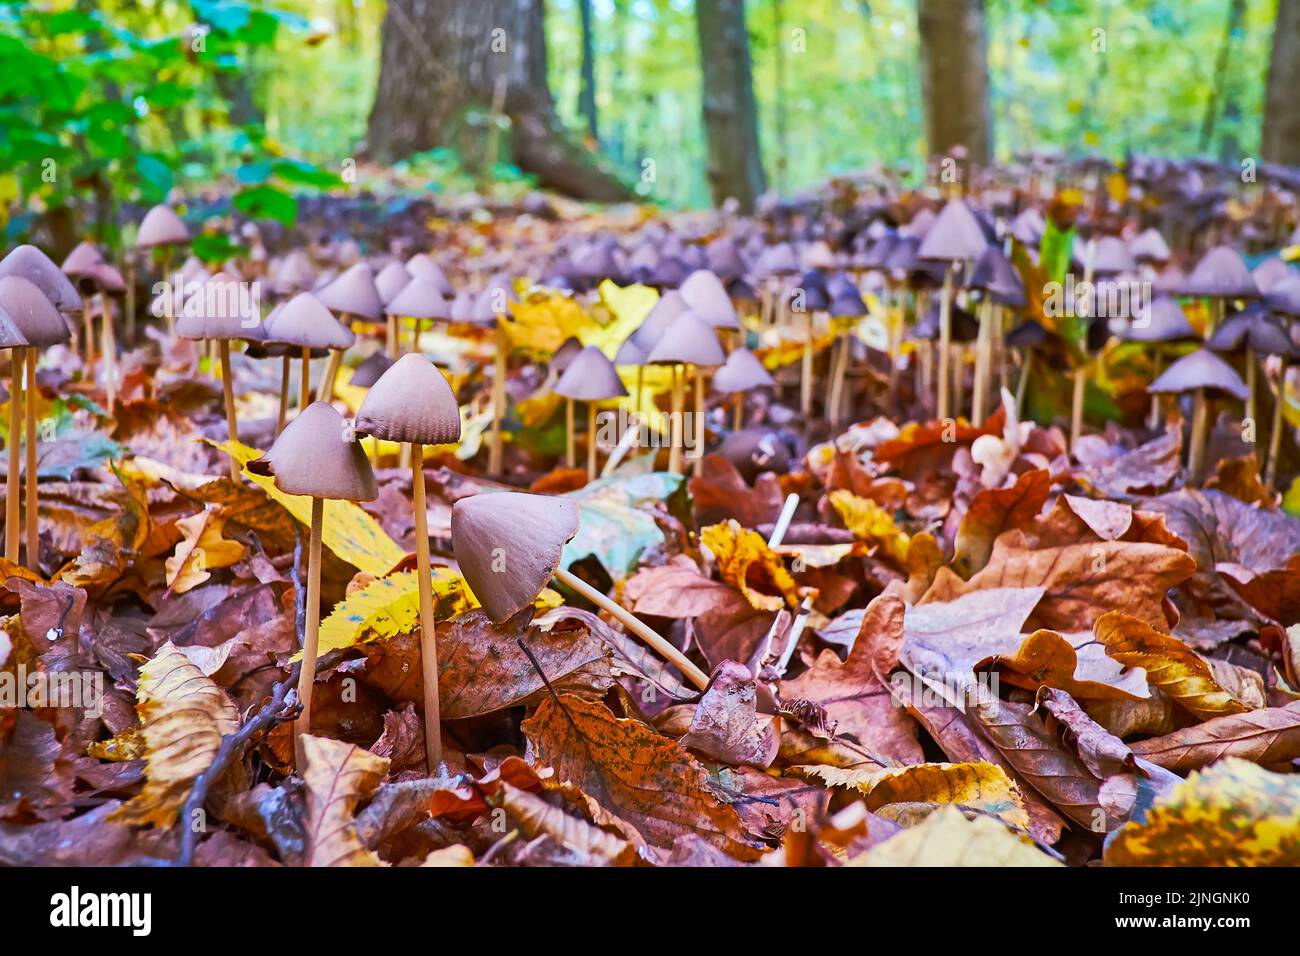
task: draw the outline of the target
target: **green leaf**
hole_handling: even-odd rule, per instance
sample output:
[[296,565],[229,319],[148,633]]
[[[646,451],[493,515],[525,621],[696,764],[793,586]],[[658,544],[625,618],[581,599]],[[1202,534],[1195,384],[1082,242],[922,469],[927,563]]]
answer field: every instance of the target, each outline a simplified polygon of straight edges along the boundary
[[324,170],[308,162],[297,160],[279,160],[272,166],[273,174],[288,182],[317,187],[327,188],[341,185],[342,181],[337,174]]
[[227,236],[223,234],[216,234],[204,233],[196,237],[191,244],[192,253],[205,263],[220,263],[232,258],[240,257],[246,255],[248,251],[247,247],[235,243]]
[[140,192],[149,202],[162,202],[172,188],[174,180],[172,171],[168,163],[155,153],[137,153],[135,160],[135,168],[140,181]]
[[270,219],[280,222],[286,226],[292,226],[296,219],[298,206],[296,200],[285,191],[266,185],[259,185],[241,191],[233,197],[233,203],[236,209],[255,219]]

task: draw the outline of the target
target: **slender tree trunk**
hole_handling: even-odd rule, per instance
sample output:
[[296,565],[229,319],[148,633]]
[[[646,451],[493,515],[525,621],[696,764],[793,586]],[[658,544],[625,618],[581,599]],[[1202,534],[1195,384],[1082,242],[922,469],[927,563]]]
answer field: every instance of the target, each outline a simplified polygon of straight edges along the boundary
[[713,199],[719,205],[733,197],[744,211],[751,211],[766,186],[758,137],[757,111],[752,81],[752,70],[743,0],[696,0],[696,18],[701,62],[703,115],[708,144],[707,174]]
[[1211,149],[1222,102],[1226,101],[1225,114],[1232,110],[1232,102],[1228,94],[1228,77],[1235,41],[1241,31],[1245,10],[1245,0],[1229,0],[1227,21],[1225,30],[1217,56],[1210,95],[1207,101],[1200,134],[1199,149],[1203,154]]
[[776,189],[779,194],[786,190],[789,157],[788,137],[787,92],[786,88],[784,7],[783,0],[773,0],[773,36],[776,138],[777,147],[776,168]]
[[578,102],[578,110],[585,120],[589,133],[593,139],[599,140],[598,118],[596,96],[595,49],[592,0],[579,0],[579,5],[581,24],[581,81]]
[[928,151],[931,156],[945,153],[959,145],[966,147],[971,162],[978,165],[987,164],[991,159],[992,145],[984,4],[983,0],[918,0],[918,25],[921,53],[922,89],[925,110]]
[[1278,0],[1272,51],[1268,72],[1261,152],[1264,160],[1291,166],[1300,166],[1300,0]]
[[370,154],[384,163],[439,146],[456,147],[463,156],[490,156],[489,138],[495,136],[494,125],[486,120],[495,102],[509,123],[508,143],[515,163],[543,185],[582,199],[619,202],[631,194],[606,162],[582,146],[560,123],[547,82],[543,0],[390,0],[383,25],[379,82],[368,125],[367,143]]

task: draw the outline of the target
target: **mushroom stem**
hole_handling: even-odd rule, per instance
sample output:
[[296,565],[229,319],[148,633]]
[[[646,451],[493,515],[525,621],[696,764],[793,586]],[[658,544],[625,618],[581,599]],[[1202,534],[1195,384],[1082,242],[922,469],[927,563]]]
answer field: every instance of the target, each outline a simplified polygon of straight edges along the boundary
[[413,503],[417,560],[417,573],[421,627],[421,667],[423,683],[424,722],[426,753],[430,776],[438,775],[442,757],[436,628],[433,603],[422,444],[412,443],[410,448],[413,488]]
[[26,442],[26,493],[25,497],[26,551],[27,566],[34,571],[39,571],[39,536],[38,513],[36,423],[35,415],[37,351],[30,346],[26,350],[26,400],[25,404]]
[[575,412],[573,399],[565,398],[565,422],[566,430],[565,465],[569,468],[576,468],[575,431]]
[[100,297],[102,320],[103,350],[105,366],[107,408],[110,415],[114,415],[117,397],[117,368],[115,332],[107,293],[101,292]]
[[800,408],[804,423],[804,428],[808,427],[812,412],[814,345],[814,330],[813,313],[805,309],[805,345],[801,362],[800,399]]
[[986,293],[980,309],[979,329],[976,347],[976,358],[971,410],[971,424],[982,423],[987,414],[988,398],[991,390],[992,364],[993,306],[991,297]]
[[692,458],[697,461],[703,457],[706,439],[705,416],[706,405],[705,400],[704,371],[699,365],[694,368],[694,417],[693,421],[694,431]]
[[[1148,427],[1153,431],[1159,428],[1162,416],[1159,395],[1152,393],[1150,397],[1151,403],[1148,420]],[[1153,359],[1153,368],[1152,379],[1153,383],[1160,375],[1162,370],[1162,352],[1158,346],[1154,348]]]
[[1208,415],[1208,405],[1203,388],[1197,388],[1194,394],[1193,416],[1191,426],[1191,439],[1188,462],[1189,480],[1194,482],[1201,470],[1204,458]]
[[23,394],[23,375],[26,347],[18,347],[10,350],[9,425],[7,439],[8,462],[7,467],[7,485],[5,505],[5,559],[14,565],[19,562],[20,532],[20,501],[21,497],[20,474],[20,438],[22,430]]
[[1257,399],[1257,369],[1256,356],[1253,348],[1248,345],[1245,351],[1245,368],[1248,393],[1243,424],[1249,421],[1252,434],[1255,438],[1255,456],[1258,463],[1261,456],[1257,438],[1257,423],[1256,419]]
[[588,402],[587,407],[588,414],[587,429],[588,442],[587,455],[587,477],[589,482],[595,480],[597,459],[597,409],[594,402]]
[[941,296],[939,322],[940,327],[937,409],[937,417],[941,419],[949,417],[950,411],[950,371],[951,311],[953,290],[954,270],[951,263],[946,263],[944,271],[944,281]]
[[493,414],[489,455],[489,474],[500,477],[503,467],[502,421],[506,412],[506,390],[508,335],[499,318],[496,330],[496,346],[494,362],[494,374],[491,393]]
[[1283,414],[1283,406],[1286,400],[1286,384],[1288,364],[1284,355],[1281,360],[1277,394],[1274,405],[1268,455],[1264,477],[1265,485],[1275,487],[1277,470],[1277,463],[1280,456],[1282,434],[1285,427],[1285,420]]
[[1087,366],[1086,361],[1073,371],[1073,384],[1071,408],[1070,441],[1070,450],[1074,450],[1082,434],[1084,405],[1087,377]]
[[887,354],[889,362],[886,398],[886,407],[897,412],[899,373],[900,328],[901,318],[895,323],[890,284],[886,283],[884,293],[884,309],[887,340]]
[[553,577],[589,601],[607,612],[621,623],[624,627],[643,641],[676,667],[700,690],[706,689],[709,677],[687,658],[673,645],[646,625],[630,612],[608,597],[562,567],[556,567]]
[[1033,347],[1027,347],[1022,352],[1022,363],[1015,394],[1017,418],[1022,420],[1028,383],[1031,375],[1034,357]]
[[87,295],[83,301],[82,313],[83,325],[83,358],[87,377],[91,376],[94,357],[94,341],[92,307],[92,297]]
[[[334,387],[338,371],[341,365],[342,350],[331,350],[329,355],[324,374],[319,385],[317,399],[323,401],[331,401],[334,393]],[[352,325],[351,314],[345,313],[338,318],[341,324],[350,329]],[[306,407],[307,401],[302,406]]]
[[842,382],[844,357],[847,347],[847,340],[845,336],[839,336],[835,342],[831,362],[831,371],[826,401],[826,417],[831,426],[839,425]]
[[[301,370],[299,388],[299,412],[305,410],[311,402],[310,393],[310,374],[311,348],[304,345],[301,349]],[[334,352],[331,357],[338,354]]]
[[128,261],[125,266],[125,281],[126,285],[124,307],[124,334],[128,349],[135,343],[135,328],[136,318],[135,314],[136,302],[135,277],[135,267],[133,262]]
[[674,474],[680,474],[682,469],[683,420],[684,408],[684,369],[679,371],[678,365],[672,365],[672,387],[671,398],[669,471]]
[[[232,443],[238,441],[238,425],[235,408],[230,358],[229,340],[223,338],[218,341],[218,346],[226,420],[229,438]],[[233,454],[229,458],[230,476],[232,481],[239,485],[240,479],[241,465]]]
[[953,365],[953,400],[952,411],[954,415],[960,415],[964,405],[964,377],[965,359],[968,351],[964,345],[955,343],[952,347],[955,357]]
[[387,327],[387,349],[390,358],[396,359],[400,353],[398,342],[398,319],[396,315],[390,314],[387,317],[386,329]]
[[736,392],[733,396],[733,431],[741,431],[744,425],[745,392]]
[[291,359],[287,351],[282,358],[282,374],[276,435],[283,431],[286,423],[289,400],[289,395],[291,372]]
[[302,711],[295,722],[298,764],[302,766],[301,741],[303,735],[310,733],[312,692],[314,683],[319,644],[321,552],[324,500],[313,496],[309,539],[307,592],[305,606],[306,619],[302,661],[298,684],[298,696]]

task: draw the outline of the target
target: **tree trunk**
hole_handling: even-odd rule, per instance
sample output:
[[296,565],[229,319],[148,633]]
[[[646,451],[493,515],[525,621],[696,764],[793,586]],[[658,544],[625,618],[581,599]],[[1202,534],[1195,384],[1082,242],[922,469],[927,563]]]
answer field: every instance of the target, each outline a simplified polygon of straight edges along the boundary
[[1278,0],[1278,5],[1272,49],[1267,81],[1261,152],[1264,160],[1291,166],[1300,166],[1300,86],[1300,0]]
[[1217,55],[1211,90],[1206,106],[1200,135],[1199,148],[1203,154],[1211,149],[1220,112],[1221,101],[1225,103],[1224,114],[1229,115],[1233,109],[1233,100],[1228,90],[1230,64],[1232,60],[1235,42],[1241,30],[1245,12],[1245,0],[1229,0],[1227,20],[1224,34]]
[[696,0],[696,17],[701,63],[703,116],[708,146],[707,174],[714,202],[719,205],[733,197],[744,211],[751,211],[766,186],[758,137],[757,111],[753,87],[748,36],[745,25],[744,0]]
[[922,87],[929,155],[933,156],[948,152],[955,146],[965,146],[972,164],[983,165],[991,161],[992,145],[984,5],[983,0],[918,0],[918,27],[921,51]]
[[581,78],[578,105],[579,114],[585,119],[591,137],[599,141],[596,89],[594,35],[592,0],[579,0],[581,27],[581,63],[580,70]]
[[377,161],[391,162],[417,152],[441,146],[456,148],[467,161],[494,154],[488,143],[495,141],[497,107],[509,126],[508,141],[515,163],[546,186],[581,199],[621,202],[632,194],[607,165],[562,127],[547,83],[543,0],[390,0],[383,25],[379,84],[368,124],[368,150]]

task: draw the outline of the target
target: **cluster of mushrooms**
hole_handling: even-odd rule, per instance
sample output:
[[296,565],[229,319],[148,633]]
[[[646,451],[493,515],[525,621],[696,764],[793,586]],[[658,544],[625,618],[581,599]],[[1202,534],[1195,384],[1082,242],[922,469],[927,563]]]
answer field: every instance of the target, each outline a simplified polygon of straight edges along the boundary
[[[279,361],[279,406],[270,450],[246,465],[287,494],[311,497],[306,638],[300,684],[299,735],[309,728],[320,616],[321,530],[328,501],[374,501],[380,442],[396,443],[412,477],[427,750],[431,770],[441,765],[437,655],[425,494],[425,450],[460,442],[463,411],[446,375],[424,352],[424,333],[436,324],[473,341],[482,353],[492,423],[483,466],[492,477],[508,477],[503,427],[510,416],[511,314],[521,296],[539,288],[593,303],[603,282],[657,289],[654,305],[614,354],[570,338],[548,358],[543,388],[564,399],[565,466],[579,468],[577,404],[586,406],[586,479],[610,472],[626,445],[621,440],[600,472],[597,409],[612,402],[646,407],[644,373],[652,366],[667,367],[670,433],[663,468],[679,474],[701,458],[709,440],[727,443],[775,425],[809,436],[833,435],[867,411],[983,422],[1006,393],[1021,407],[1036,367],[1072,377],[1071,442],[1081,437],[1088,377],[1110,339],[1139,343],[1151,356],[1149,428],[1156,429],[1179,404],[1160,397],[1183,396],[1189,408],[1188,470],[1201,475],[1214,403],[1240,402],[1243,437],[1257,435],[1256,414],[1271,400],[1267,451],[1257,452],[1266,481],[1275,485],[1283,452],[1288,369],[1300,353],[1300,272],[1274,255],[1254,267],[1227,241],[1202,249],[1203,233],[1182,231],[1178,253],[1141,211],[1093,197],[1095,219],[1068,250],[1089,291],[1067,303],[1082,319],[1083,334],[1073,340],[1031,318],[1025,272],[1042,264],[1046,204],[1032,181],[1029,189],[933,190],[901,198],[884,187],[860,192],[846,210],[824,200],[773,208],[756,218],[692,217],[677,229],[655,219],[618,232],[578,233],[544,249],[502,248],[495,259],[471,265],[422,252],[368,256],[348,239],[269,257],[253,229],[254,253],[210,273],[196,257],[180,258],[192,238],[184,221],[166,205],[147,212],[120,270],[89,242],[75,248],[60,268],[35,246],[19,246],[0,262],[0,345],[10,357],[4,560],[40,571],[36,417],[42,352],[72,343],[85,378],[102,388],[111,417],[119,396],[119,350],[137,345],[137,283],[157,277],[164,289],[151,303],[155,340],[199,342],[220,381],[229,438],[240,438],[231,348],[247,362]],[[609,613],[703,689],[708,677],[671,643],[560,564],[563,547],[577,531],[578,510],[568,497],[500,491],[459,500],[452,511],[453,556],[488,616],[501,623],[532,603],[553,579]],[[1109,285],[1154,290],[1127,315],[1097,315]],[[357,361],[348,383],[367,390],[353,421],[334,405],[344,361]],[[741,442],[744,475],[778,464],[781,448]],[[508,260],[526,265],[514,274],[540,277],[531,289],[491,266]],[[264,317],[261,300],[228,294],[239,283],[256,283],[271,303]],[[1198,332],[1184,306],[1196,302],[1206,318]],[[241,482],[244,468],[230,455],[230,480]]]

